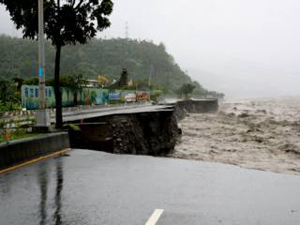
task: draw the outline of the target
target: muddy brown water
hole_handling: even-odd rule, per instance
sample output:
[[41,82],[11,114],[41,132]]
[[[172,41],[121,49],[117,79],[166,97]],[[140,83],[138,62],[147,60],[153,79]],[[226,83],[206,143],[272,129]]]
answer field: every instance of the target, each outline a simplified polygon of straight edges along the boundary
[[184,134],[171,157],[223,163],[237,165],[246,168],[271,171],[281,173],[295,174],[300,175],[300,98],[283,98],[281,99],[266,99],[231,102],[226,103],[220,106],[220,111],[216,114],[189,114],[180,124]]

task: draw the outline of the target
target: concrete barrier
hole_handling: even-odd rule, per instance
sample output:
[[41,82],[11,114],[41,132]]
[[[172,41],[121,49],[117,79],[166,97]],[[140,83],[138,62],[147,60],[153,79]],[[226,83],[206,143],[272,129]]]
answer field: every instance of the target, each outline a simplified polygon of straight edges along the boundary
[[37,137],[24,139],[13,141],[7,144],[0,144],[0,168],[4,168],[32,159],[48,154],[65,149],[70,147],[69,135],[65,132],[56,133],[48,134]]
[[219,106],[218,99],[202,99],[204,100],[199,99],[201,100],[184,100],[174,103],[166,104],[174,106],[174,112],[177,119],[177,120],[181,120],[185,117],[187,113],[214,113],[218,112]]

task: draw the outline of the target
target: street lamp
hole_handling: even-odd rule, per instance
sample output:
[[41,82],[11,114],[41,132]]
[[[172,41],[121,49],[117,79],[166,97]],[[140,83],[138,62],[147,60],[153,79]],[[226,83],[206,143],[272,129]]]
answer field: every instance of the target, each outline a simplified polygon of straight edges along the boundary
[[38,0],[38,29],[39,35],[38,33],[39,57],[39,67],[38,71],[39,79],[39,96],[40,98],[39,109],[36,113],[36,123],[35,128],[40,131],[48,131],[49,129],[50,123],[50,119],[49,112],[46,111],[45,96],[45,49],[44,28],[44,0]]

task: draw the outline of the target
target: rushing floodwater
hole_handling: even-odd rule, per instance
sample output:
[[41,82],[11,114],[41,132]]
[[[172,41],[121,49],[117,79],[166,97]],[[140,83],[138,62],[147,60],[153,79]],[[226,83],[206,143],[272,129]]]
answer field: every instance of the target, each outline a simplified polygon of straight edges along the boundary
[[283,99],[270,99],[254,100],[226,103],[221,105],[219,113],[214,115],[208,114],[191,114],[180,123],[183,130],[183,136],[181,141],[172,157],[182,158],[225,163],[237,165],[247,168],[253,168],[263,170],[296,174],[300,174],[300,98],[287,98]]

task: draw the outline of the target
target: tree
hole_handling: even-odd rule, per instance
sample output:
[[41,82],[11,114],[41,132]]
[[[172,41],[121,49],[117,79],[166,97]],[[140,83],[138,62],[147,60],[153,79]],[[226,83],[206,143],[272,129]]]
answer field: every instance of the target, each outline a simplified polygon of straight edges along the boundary
[[[83,78],[83,74],[79,73],[78,74],[68,75],[64,75],[60,76],[60,86],[70,90],[74,95],[74,105],[77,106],[78,104],[78,92],[82,91],[85,86],[87,85],[87,81]],[[46,80],[46,85],[49,86],[54,86],[55,82],[53,78]]]
[[20,102],[18,95],[16,95],[16,89],[15,83],[9,81],[4,79],[0,78],[0,111],[16,110],[16,106],[19,106]]
[[18,77],[14,77],[12,80],[15,84],[18,92],[21,92],[21,88],[24,82],[24,79]]
[[82,90],[87,84],[87,81],[84,79],[82,74],[80,72],[79,74],[75,74],[72,76],[68,75],[61,77],[61,86],[69,89],[73,92],[74,96],[74,105],[77,106],[78,104],[78,92]]
[[[60,67],[61,51],[62,47],[69,44],[74,45],[77,43],[83,44],[87,43],[90,39],[96,36],[97,30],[102,31],[110,26],[110,22],[107,16],[111,15],[113,8],[113,4],[112,0],[44,0],[45,18],[45,35],[52,43],[56,49],[54,74],[55,82],[56,114],[56,128],[62,128],[62,103],[60,87]],[[0,3],[4,4],[9,12],[13,21],[16,25],[16,29],[22,29],[24,38],[36,39],[38,35],[38,0],[0,0]]]
[[38,85],[39,83],[39,79],[37,78],[30,78],[26,80],[23,82],[23,84],[28,85]]
[[183,84],[179,90],[178,91],[178,95],[179,93],[180,97],[184,96],[185,99],[188,99],[190,94],[192,94],[194,90],[196,87],[193,85],[189,83],[187,84]]

